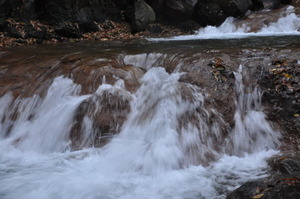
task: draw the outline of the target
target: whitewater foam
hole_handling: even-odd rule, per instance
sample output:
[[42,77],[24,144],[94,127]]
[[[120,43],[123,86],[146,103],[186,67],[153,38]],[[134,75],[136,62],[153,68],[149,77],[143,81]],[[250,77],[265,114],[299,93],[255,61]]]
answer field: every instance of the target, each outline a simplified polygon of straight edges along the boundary
[[[222,123],[222,117],[215,110],[206,108],[204,100],[207,96],[198,88],[191,85],[179,82],[180,73],[168,74],[164,68],[151,68],[144,76],[141,81],[141,86],[131,99],[131,112],[123,126],[121,132],[117,135],[103,148],[90,148],[74,151],[65,150],[66,145],[70,144],[66,138],[69,133],[76,109],[82,101],[92,96],[90,95],[79,96],[80,86],[75,84],[70,79],[62,77],[56,78],[43,99],[38,96],[25,99],[19,99],[13,103],[19,111],[19,116],[13,122],[12,132],[0,132],[7,135],[0,137],[0,198],[5,199],[17,198],[24,199],[39,198],[50,199],[54,198],[73,199],[97,199],[101,198],[110,199],[129,199],[136,198],[151,199],[155,198],[160,199],[172,198],[177,199],[192,198],[225,198],[227,193],[248,180],[267,176],[267,165],[265,160],[278,152],[260,146],[260,142],[255,145],[259,150],[251,150],[239,156],[229,155],[217,148],[227,147],[221,132],[224,127]],[[0,116],[6,118],[1,120],[2,125],[9,121],[9,108],[3,106],[12,105],[12,97],[10,93],[0,98]],[[95,94],[100,96],[103,91],[120,92],[124,88],[121,80],[115,85],[102,84]],[[182,95],[182,88],[191,93],[190,98],[185,99]],[[16,135],[28,135],[14,145]],[[202,164],[209,155],[216,158]],[[210,116],[217,117],[216,121],[209,121]],[[240,139],[233,142],[248,142],[249,140]],[[269,138],[261,137],[264,141],[269,142]],[[189,121],[187,116],[191,116],[195,120]],[[87,125],[92,118],[86,121]]]
[[294,8],[290,5],[286,10],[286,15],[279,18],[277,22],[271,23],[267,25],[263,25],[260,29],[255,32],[251,32],[251,28],[245,24],[239,26],[235,25],[236,19],[232,17],[228,17],[219,27],[213,26],[208,26],[204,28],[199,29],[194,35],[189,35],[179,36],[168,38],[148,38],[149,41],[169,41],[188,40],[211,39],[228,39],[241,38],[254,37],[275,36],[296,35],[300,35],[300,18],[294,12]]

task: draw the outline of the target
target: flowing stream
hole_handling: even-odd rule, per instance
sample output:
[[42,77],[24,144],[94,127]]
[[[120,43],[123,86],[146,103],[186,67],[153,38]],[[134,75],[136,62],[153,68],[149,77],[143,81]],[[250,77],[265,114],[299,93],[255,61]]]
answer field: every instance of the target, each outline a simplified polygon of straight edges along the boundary
[[[45,92],[36,93],[30,96],[17,96],[11,91],[0,97],[0,199],[30,199],[34,198],[49,199],[130,199],[134,198],[149,199],[171,199],[225,198],[228,193],[247,181],[268,176],[267,158],[279,153],[278,149],[281,134],[266,120],[261,103],[262,92],[255,82],[249,79],[249,70],[241,65],[234,73],[235,78],[234,115],[232,129],[220,112],[208,102],[211,96],[206,90],[196,85],[180,81],[184,73],[181,69],[185,62],[180,62],[172,72],[165,71],[168,55],[158,52],[153,54],[121,55],[117,57],[119,62],[136,67],[142,67],[147,72],[140,78],[137,90],[131,91],[125,86],[124,79],[114,76],[115,84],[109,84],[104,76],[99,86],[94,92],[83,93],[81,85],[70,76],[57,75],[51,81]],[[121,109],[126,101],[130,104],[124,123],[115,125],[119,132],[109,136],[107,143],[99,148],[84,144],[96,134],[93,123],[97,119],[96,112],[104,109],[104,103],[116,104],[113,109]],[[73,150],[71,137],[77,113],[84,102],[94,102],[96,108],[88,113],[83,113],[81,129],[81,147],[77,150]],[[298,26],[292,32],[299,34],[299,18],[291,12],[292,8],[286,8],[290,13],[281,19]],[[275,24],[271,24],[268,30],[271,35],[276,35],[272,28]],[[227,39],[240,31],[234,30]],[[218,34],[220,36],[224,35],[220,26]],[[103,102],[104,96],[108,97],[107,102]],[[199,32],[197,36],[207,34]],[[225,23],[231,23],[229,18]],[[98,58],[98,62],[104,61]]]

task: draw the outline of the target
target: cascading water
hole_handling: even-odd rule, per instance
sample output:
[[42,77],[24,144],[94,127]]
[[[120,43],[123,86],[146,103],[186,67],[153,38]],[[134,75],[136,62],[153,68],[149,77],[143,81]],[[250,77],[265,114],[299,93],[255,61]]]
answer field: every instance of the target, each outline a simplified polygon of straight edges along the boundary
[[[73,198],[77,199],[124,198],[225,198],[225,194],[247,180],[266,176],[266,164],[265,159],[277,153],[273,151],[276,141],[276,133],[271,130],[259,109],[242,105],[245,97],[241,79],[241,74],[237,74],[237,96],[236,126],[232,133],[235,137],[228,136],[228,125],[222,120],[222,115],[212,108],[206,107],[205,99],[209,97],[196,86],[185,83],[179,82],[180,73],[169,74],[162,68],[150,68],[142,79],[140,87],[135,94],[126,93],[125,89],[121,82],[114,85],[102,84],[94,95],[79,96],[80,87],[67,78],[59,77],[54,80],[45,97],[34,96],[30,98],[13,100],[13,96],[9,93],[0,98],[1,133],[0,176],[0,198],[6,199],[17,198]],[[76,112],[81,103],[98,95],[102,95],[106,92],[131,100],[131,110],[119,134],[114,136],[109,143],[102,148],[88,148],[77,151],[69,151],[70,145],[69,136]],[[92,115],[85,115],[84,126],[84,140],[88,139],[92,133]],[[250,129],[249,121],[258,115],[261,119],[255,129]],[[226,155],[228,143],[232,144],[234,157]],[[248,93],[249,98],[259,100],[255,93]],[[241,147],[241,141],[248,147]],[[253,136],[259,138],[253,140]],[[227,139],[232,141],[223,142]],[[243,155],[237,152],[242,151]]]
[[295,14],[294,6],[288,6],[283,12],[283,17],[279,18],[277,22],[275,22],[268,24],[263,24],[260,28],[257,23],[254,32],[253,28],[244,23],[240,26],[235,24],[234,23],[236,19],[230,17],[225,20],[219,27],[212,26],[208,26],[197,31],[195,35],[180,36],[169,38],[152,38],[148,40],[153,41],[161,41],[180,40],[184,40],[207,39],[223,39],[240,38],[262,36],[270,36],[293,35],[300,35],[300,17]]
[[76,107],[89,96],[77,96],[80,92],[80,86],[76,85],[69,79],[61,77],[57,77],[48,90],[44,99],[42,99],[36,95],[30,98],[24,99],[17,99],[9,106],[8,106],[12,98],[10,93],[4,96],[2,100],[4,104],[2,111],[2,122],[1,126],[5,127],[0,129],[0,134],[5,137],[6,137],[5,142],[14,145],[18,148],[25,151],[32,151],[44,153],[65,151],[69,146],[69,140],[68,135],[73,121],[71,115],[75,114]]
[[279,143],[279,132],[274,131],[268,122],[266,121],[265,116],[261,109],[261,92],[259,88],[254,84],[248,71],[251,69],[244,69],[240,65],[239,71],[235,73],[236,83],[236,93],[237,97],[236,110],[234,118],[235,122],[235,126],[232,132],[231,137],[232,154],[237,155],[241,155],[245,153],[252,153],[261,151],[265,149],[274,149]]
[[[50,199],[54,198],[63,199],[130,199],[134,198],[153,199],[200,199],[224,199],[228,193],[247,181],[268,176],[268,167],[266,159],[278,153],[277,148],[279,144],[280,135],[265,118],[261,101],[262,93],[249,72],[252,68],[242,67],[235,72],[235,85],[231,76],[227,83],[213,82],[210,89],[204,88],[200,85],[208,85],[213,81],[202,82],[214,78],[213,76],[196,81],[201,72],[201,77],[210,75],[211,68],[207,67],[208,59],[217,54],[230,60],[237,50],[225,56],[222,50],[216,49],[206,50],[207,45],[200,49],[198,44],[184,48],[168,52],[158,50],[119,54],[113,57],[113,52],[108,50],[108,57],[98,57],[84,65],[82,72],[94,78],[96,73],[115,69],[114,64],[118,63],[121,71],[114,70],[109,84],[104,81],[94,93],[90,87],[87,95],[81,95],[81,85],[87,82],[76,84],[68,77],[58,76],[64,73],[59,71],[45,94],[24,98],[19,97],[12,91],[0,97],[0,199],[28,199],[37,198]],[[171,39],[205,39],[236,38],[252,36],[281,35],[299,35],[299,17],[295,15],[292,7],[287,7],[283,15],[277,22],[264,26],[259,30],[250,33],[247,25],[237,27],[231,23],[233,19],[228,19],[221,27],[207,27],[199,31],[197,35]],[[235,87],[236,96],[226,98],[237,102],[233,106],[234,117],[232,123],[219,112],[220,104],[226,106],[226,102],[217,104],[216,97],[209,93],[213,88],[217,94],[220,89],[229,89],[223,85]],[[125,73],[134,68],[143,67],[139,71],[142,77],[135,88],[128,89],[128,79],[133,77],[131,73]],[[271,51],[258,53],[256,48],[247,58],[250,62]],[[79,62],[77,58],[72,67],[72,77]],[[244,63],[246,59],[236,56],[236,62]],[[240,56],[245,56],[251,50],[247,49]],[[187,77],[196,78],[186,82]],[[94,86],[100,81],[91,81]],[[54,69],[61,70],[63,64]],[[99,67],[94,62],[102,62]],[[181,52],[187,49],[192,53]],[[66,63],[73,63],[71,58]],[[185,78],[183,73],[190,73]]]

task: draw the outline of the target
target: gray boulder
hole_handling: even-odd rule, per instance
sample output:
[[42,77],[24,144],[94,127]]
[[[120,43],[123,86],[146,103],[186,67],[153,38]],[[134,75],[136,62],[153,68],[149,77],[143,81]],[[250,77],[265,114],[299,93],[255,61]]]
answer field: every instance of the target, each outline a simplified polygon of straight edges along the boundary
[[190,19],[193,13],[194,7],[198,1],[199,0],[166,0],[165,7],[164,11],[165,10],[164,14],[166,18],[167,19],[173,21],[184,21]]
[[[236,17],[240,17],[244,15],[249,10],[253,10],[254,7],[253,0],[199,0],[194,9],[194,20],[201,24],[202,26],[211,25],[217,26],[223,23],[228,16]],[[256,4],[258,5],[256,6],[261,6],[261,4]],[[258,3],[258,0],[256,2]]]
[[270,9],[275,9],[279,7],[281,2],[281,0],[262,0],[265,8]]
[[136,0],[131,11],[130,10],[129,16],[131,24],[131,29],[132,33],[140,32],[141,31],[145,31],[148,26],[150,23],[155,21],[155,14],[152,8],[143,0]]
[[218,4],[220,5],[222,9],[228,16],[239,17],[244,15],[246,11],[252,9],[253,7],[252,0],[218,0]]
[[223,8],[218,4],[218,0],[199,0],[194,9],[194,20],[200,24],[202,26],[211,25],[218,26],[222,24],[228,16],[223,10]]

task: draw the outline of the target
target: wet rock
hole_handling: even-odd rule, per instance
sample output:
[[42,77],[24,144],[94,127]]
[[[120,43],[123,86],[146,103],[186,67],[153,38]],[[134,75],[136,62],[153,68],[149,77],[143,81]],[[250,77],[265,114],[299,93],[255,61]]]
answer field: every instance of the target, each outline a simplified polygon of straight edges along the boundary
[[187,20],[185,21],[176,23],[176,27],[178,27],[181,31],[186,32],[191,32],[192,34],[195,33],[191,31],[199,30],[199,28],[200,28],[198,23],[197,23],[193,20]]
[[99,28],[95,22],[91,21],[93,22],[87,22],[79,23],[79,28],[83,33],[94,32],[98,31],[99,29]]
[[290,0],[281,0],[281,3],[284,4],[290,4],[294,1]]
[[197,1],[199,2],[195,5],[194,12],[194,17],[193,15],[194,20],[200,24],[202,26],[211,25],[218,26],[222,24],[228,16],[223,10],[221,7],[216,1],[205,0],[203,1]]
[[164,7],[166,0],[146,0],[146,1],[153,9],[155,11],[156,17],[161,17],[164,13]]
[[247,182],[237,189],[228,195],[228,199],[234,198],[237,199],[253,198],[270,199],[295,198],[300,198],[300,158],[299,154],[290,155],[288,154],[285,156],[277,156],[272,158],[268,160],[268,164],[269,164],[272,170],[270,176],[263,179]]
[[70,136],[72,141],[72,145],[73,149],[78,149],[84,147],[98,147],[102,146],[111,139],[113,135],[120,132],[120,129],[127,116],[130,111],[130,105],[131,97],[129,93],[120,89],[113,88],[110,90],[103,90],[97,93],[90,98],[84,101],[79,107],[77,111],[76,120],[77,121],[72,130]]
[[215,79],[220,82],[225,82],[229,76],[230,72],[228,70],[229,67],[227,67],[222,59],[218,58],[214,58],[209,64],[210,67],[212,68],[211,71]]
[[[121,10],[124,9],[125,9],[129,6],[133,5],[133,4],[135,0],[113,0],[113,1]],[[149,2],[147,1],[146,1],[147,3]]]
[[44,27],[39,28],[37,29],[35,28],[31,25],[27,25],[24,27],[25,33],[25,38],[34,38],[44,40],[48,37],[47,29]]
[[80,38],[82,35],[80,31],[75,27],[74,27],[71,25],[64,23],[62,24],[61,24],[56,28],[55,29],[56,34],[57,34],[62,37],[73,38]]
[[195,4],[199,1],[197,0],[166,0],[164,11],[166,19],[173,21],[182,21],[190,19],[190,18],[192,15],[194,8]]
[[[239,17],[243,16],[247,11],[247,10],[255,8],[251,0],[234,0],[230,1],[226,0],[216,0],[212,1],[206,0],[202,0],[204,1],[198,1],[198,2],[195,7],[194,15],[194,19],[202,25],[202,26],[211,25],[217,26],[222,24],[228,16]],[[255,6],[260,6],[259,2],[255,2]]]
[[161,26],[159,25],[151,25],[146,29],[152,34],[158,34],[162,33],[163,30]]
[[243,16],[246,12],[248,10],[253,8],[253,5],[251,0],[218,0],[218,2],[224,12],[225,13],[229,16],[238,17]]
[[262,180],[256,180],[258,181],[253,181],[247,182],[237,189],[230,193],[227,197],[227,199],[246,199],[255,198],[253,197],[263,192],[261,191],[267,188],[267,187]]
[[13,10],[14,10],[18,7],[22,5],[22,1],[16,0],[0,0],[0,18],[3,17],[13,17],[14,13]]
[[275,9],[279,7],[281,2],[281,0],[263,0],[264,7],[268,9]]
[[300,197],[300,184],[299,175],[280,175],[273,179],[274,180],[267,178],[262,180],[249,182],[246,183],[236,190],[231,193],[227,196],[227,199],[243,199],[247,198],[260,199],[279,199],[288,198],[292,199]]
[[6,31],[6,32],[9,37],[20,38],[24,38],[24,32],[19,29],[18,29],[15,27],[11,26],[7,26]]
[[79,22],[94,22],[92,21],[100,22],[104,22],[107,18],[116,19],[120,19],[121,16],[119,8],[116,6],[115,1],[105,0],[104,1],[100,0],[91,1],[87,0],[77,0],[73,1],[69,0],[46,0],[44,1],[37,1],[35,5],[36,11],[40,19],[42,19],[54,24],[59,23],[66,21]]
[[264,8],[263,0],[252,0],[253,8],[253,10],[260,10]]
[[269,165],[270,165],[273,170],[282,174],[291,174],[300,172],[300,156],[292,156],[288,155],[286,156],[277,156],[268,160]]
[[131,29],[132,33],[134,33],[146,30],[146,29],[150,23],[155,21],[155,14],[152,8],[143,0],[136,0],[132,9],[130,9],[128,15],[131,22]]

